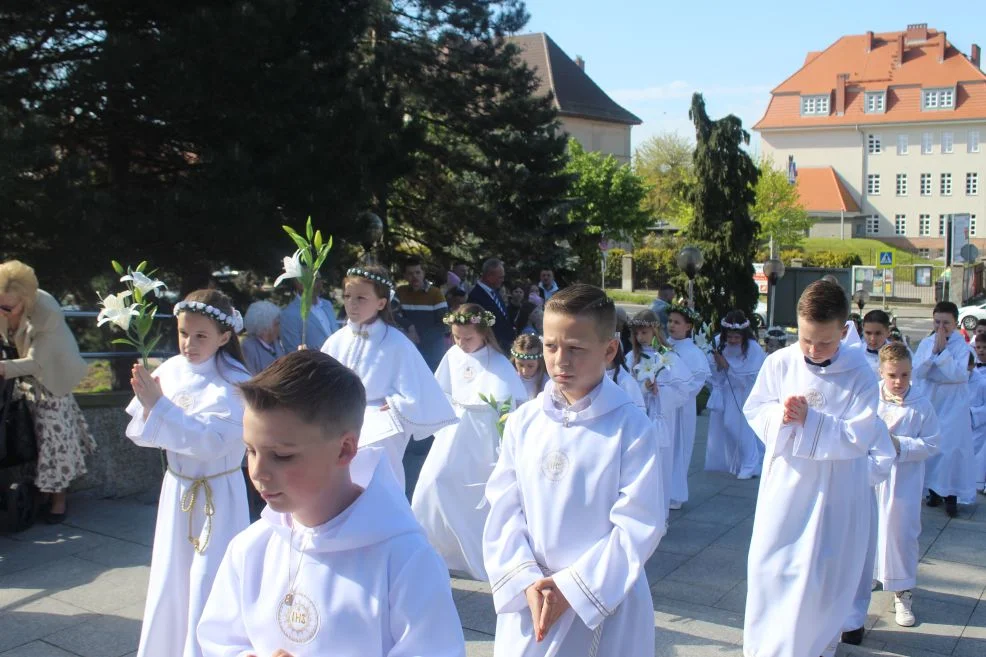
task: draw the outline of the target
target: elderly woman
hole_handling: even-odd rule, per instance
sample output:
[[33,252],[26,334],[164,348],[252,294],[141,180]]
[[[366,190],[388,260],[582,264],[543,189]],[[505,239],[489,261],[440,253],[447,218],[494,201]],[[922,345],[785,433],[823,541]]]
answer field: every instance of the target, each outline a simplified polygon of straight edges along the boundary
[[255,375],[264,369],[275,360],[284,354],[284,350],[280,340],[280,307],[268,301],[256,301],[249,306],[244,317],[244,326],[249,336],[240,342],[248,372]]
[[15,346],[19,357],[13,360],[0,361],[0,377],[19,379],[14,393],[25,398],[33,414],[39,453],[35,483],[41,492],[51,494],[51,503],[47,519],[50,523],[62,522],[66,511],[66,490],[73,480],[86,473],[85,456],[93,451],[95,445],[81,410],[71,392],[87,373],[87,366],[80,354],[77,342],[65,322],[59,303],[50,294],[39,289],[34,269],[15,260],[0,264],[0,335]]

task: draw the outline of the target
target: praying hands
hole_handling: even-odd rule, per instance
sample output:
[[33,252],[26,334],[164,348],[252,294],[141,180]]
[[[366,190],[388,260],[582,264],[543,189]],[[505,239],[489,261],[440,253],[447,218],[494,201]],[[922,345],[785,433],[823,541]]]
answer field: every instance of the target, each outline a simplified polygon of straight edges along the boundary
[[790,396],[783,401],[784,409],[783,424],[798,424],[803,426],[807,418],[808,405],[807,400],[804,396]]
[[525,591],[532,617],[536,641],[541,643],[550,629],[565,611],[570,608],[570,604],[555,584],[552,577],[540,579],[530,586]]

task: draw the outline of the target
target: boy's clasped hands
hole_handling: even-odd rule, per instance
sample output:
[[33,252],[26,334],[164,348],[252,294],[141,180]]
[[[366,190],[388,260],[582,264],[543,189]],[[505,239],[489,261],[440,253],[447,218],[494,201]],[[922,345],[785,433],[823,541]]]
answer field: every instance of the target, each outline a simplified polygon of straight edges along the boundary
[[783,403],[784,409],[783,424],[795,424],[804,425],[807,417],[808,405],[806,397],[802,396],[788,396]]
[[525,592],[532,617],[536,641],[541,643],[552,626],[570,606],[569,602],[557,587],[550,576],[539,580],[527,588]]

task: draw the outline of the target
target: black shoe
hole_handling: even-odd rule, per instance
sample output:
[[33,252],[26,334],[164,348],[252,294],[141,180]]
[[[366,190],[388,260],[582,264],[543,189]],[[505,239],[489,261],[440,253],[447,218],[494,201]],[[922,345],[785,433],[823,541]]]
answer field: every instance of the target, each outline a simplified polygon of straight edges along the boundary
[[955,495],[945,497],[945,507],[946,513],[949,517],[953,518],[957,516],[957,499]]
[[929,507],[936,507],[941,505],[942,501],[942,497],[932,490],[929,489],[926,504]]
[[45,522],[50,525],[60,524],[64,522],[67,514],[66,512],[58,513],[54,513],[49,510],[45,513],[44,518]]
[[843,632],[841,636],[841,642],[850,645],[860,645],[863,639],[864,633],[864,627],[861,627],[854,630]]

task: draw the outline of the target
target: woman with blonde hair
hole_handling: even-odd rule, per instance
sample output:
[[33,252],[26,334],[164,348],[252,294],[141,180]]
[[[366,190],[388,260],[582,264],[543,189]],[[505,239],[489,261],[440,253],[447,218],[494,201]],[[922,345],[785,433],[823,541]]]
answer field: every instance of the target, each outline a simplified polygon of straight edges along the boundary
[[33,268],[19,261],[13,260],[0,264],[0,338],[16,347],[18,359],[0,361],[0,378],[18,378],[15,394],[26,399],[33,415],[38,447],[38,459],[35,483],[40,491],[51,495],[51,504],[47,517],[49,524],[64,521],[66,506],[66,491],[73,480],[86,473],[85,456],[94,450],[95,444],[80,408],[72,395],[72,391],[87,374],[87,365],[80,355],[78,345],[64,319],[59,302],[40,288]]

